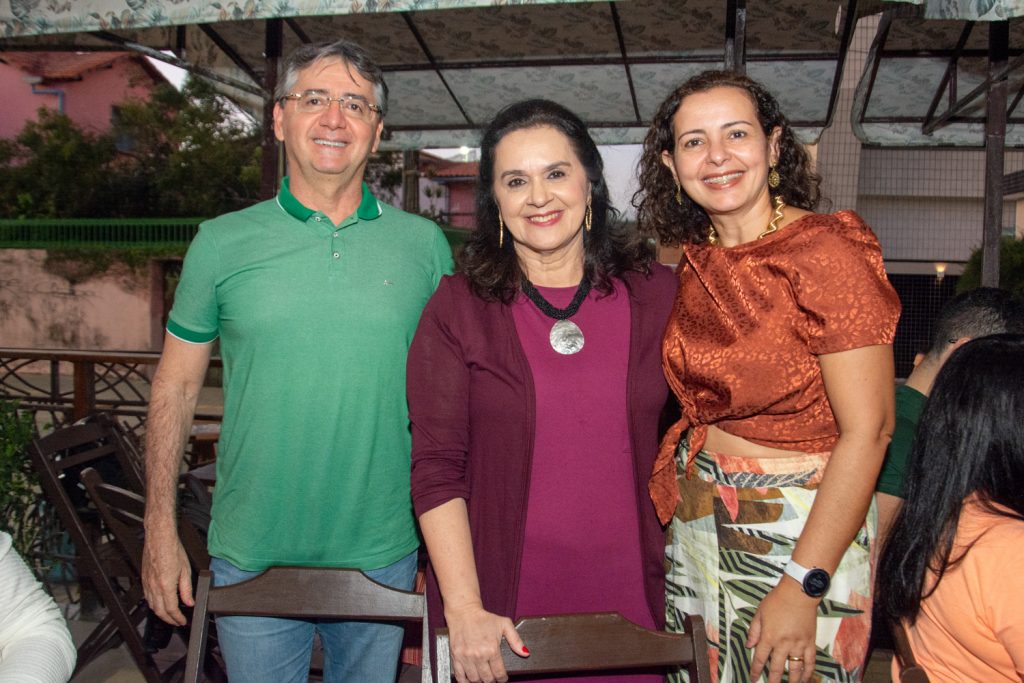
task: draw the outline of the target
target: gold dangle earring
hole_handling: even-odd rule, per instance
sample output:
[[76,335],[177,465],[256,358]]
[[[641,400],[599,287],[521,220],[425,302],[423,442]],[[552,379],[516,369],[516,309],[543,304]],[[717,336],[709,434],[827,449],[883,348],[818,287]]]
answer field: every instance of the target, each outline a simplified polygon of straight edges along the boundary
[[676,181],[675,199],[678,205],[682,206],[683,200],[682,198],[681,185]]
[[499,210],[498,216],[499,228],[499,249],[503,248],[503,242],[504,226],[501,215]]
[[767,182],[770,188],[774,189],[778,188],[781,182],[781,178],[774,164],[772,164],[767,178]]
[[592,225],[592,216],[591,197],[588,197],[586,210],[585,217],[585,229],[588,234],[591,231]]

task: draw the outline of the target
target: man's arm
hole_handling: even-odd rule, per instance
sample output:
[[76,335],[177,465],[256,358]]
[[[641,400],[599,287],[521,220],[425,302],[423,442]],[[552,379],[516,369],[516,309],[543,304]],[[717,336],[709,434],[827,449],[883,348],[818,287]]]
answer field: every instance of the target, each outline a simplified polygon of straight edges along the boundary
[[146,430],[146,486],[145,541],[142,572],[145,595],[150,607],[157,616],[171,624],[184,625],[187,621],[178,606],[178,596],[187,605],[193,605],[190,564],[177,535],[176,496],[180,466],[199,394],[211,354],[212,343],[194,344],[182,341],[168,334],[165,338],[164,349],[153,381]]
[[911,419],[912,411],[908,414],[907,408],[913,408],[912,400],[918,394],[897,390],[896,399],[897,415],[892,440],[887,449],[885,459],[876,486],[876,496],[878,519],[876,542],[879,547],[883,546],[890,528],[903,503],[905,497],[906,477],[917,425],[916,419]]

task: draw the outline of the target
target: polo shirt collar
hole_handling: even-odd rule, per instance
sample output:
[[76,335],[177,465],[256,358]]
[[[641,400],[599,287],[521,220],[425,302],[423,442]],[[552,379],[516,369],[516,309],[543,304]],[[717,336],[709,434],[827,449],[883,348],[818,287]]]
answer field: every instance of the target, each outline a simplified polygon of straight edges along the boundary
[[[290,192],[289,177],[282,178],[280,191],[277,199],[279,204],[288,214],[301,221],[305,222],[317,212],[307,207]],[[362,198],[355,215],[361,220],[373,220],[381,216],[382,210],[379,202],[370,191],[365,181],[362,185]]]

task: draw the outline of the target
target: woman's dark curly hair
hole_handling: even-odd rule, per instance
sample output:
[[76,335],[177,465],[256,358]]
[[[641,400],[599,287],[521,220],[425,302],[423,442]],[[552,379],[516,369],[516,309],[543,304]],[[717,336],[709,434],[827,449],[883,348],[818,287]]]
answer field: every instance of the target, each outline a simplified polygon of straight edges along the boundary
[[563,106],[549,100],[533,99],[509,105],[499,112],[484,130],[481,141],[478,184],[476,190],[476,228],[465,244],[460,265],[476,295],[488,301],[511,302],[519,289],[522,274],[512,239],[506,236],[503,246],[499,247],[498,208],[493,194],[495,147],[510,132],[530,128],[548,126],[565,135],[584,168],[591,187],[592,226],[590,231],[584,233],[584,273],[593,288],[603,293],[612,291],[611,279],[630,270],[647,274],[654,252],[649,242],[619,220],[619,213],[610,203],[608,188],[603,176],[603,161],[595,143],[580,118]]
[[814,211],[820,199],[819,187],[821,179],[812,169],[810,158],[803,146],[796,138],[788,121],[782,113],[775,97],[764,87],[746,76],[730,71],[705,71],[684,82],[660,105],[645,139],[639,167],[639,190],[633,195],[632,204],[637,208],[637,221],[641,234],[657,235],[665,245],[706,242],[710,220],[708,214],[683,192],[681,204],[676,201],[676,182],[671,172],[662,162],[662,152],[673,152],[675,147],[673,119],[684,97],[719,87],[734,87],[746,92],[753,102],[760,125],[767,137],[777,126],[781,131],[777,169],[782,184],[771,193],[781,195],[788,205]]

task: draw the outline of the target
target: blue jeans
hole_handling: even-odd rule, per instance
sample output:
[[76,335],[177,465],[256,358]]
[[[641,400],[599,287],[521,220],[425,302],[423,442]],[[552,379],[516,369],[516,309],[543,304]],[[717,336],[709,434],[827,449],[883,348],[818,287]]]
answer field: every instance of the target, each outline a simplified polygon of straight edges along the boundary
[[[403,626],[394,623],[380,622],[306,620],[263,617],[224,616],[216,619],[218,640],[232,683],[305,683],[308,679],[314,633],[319,634],[324,650],[323,683],[373,682],[394,683],[403,636]],[[391,565],[364,573],[376,581],[395,588],[411,590],[414,583],[417,553],[415,551]],[[214,557],[210,562],[214,586],[232,585],[254,577],[262,573],[242,570],[223,559]]]

